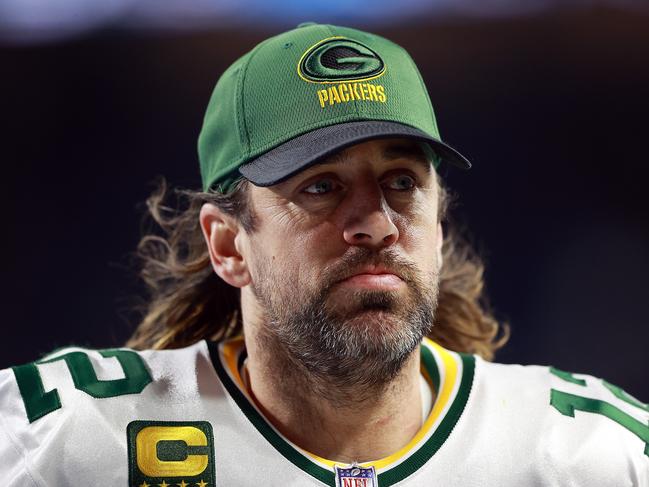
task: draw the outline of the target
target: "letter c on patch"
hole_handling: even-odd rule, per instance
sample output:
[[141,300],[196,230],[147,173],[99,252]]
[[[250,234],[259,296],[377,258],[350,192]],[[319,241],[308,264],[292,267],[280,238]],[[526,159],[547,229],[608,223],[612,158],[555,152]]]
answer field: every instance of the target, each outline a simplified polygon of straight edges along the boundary
[[150,477],[160,477],[195,476],[201,474],[206,468],[208,464],[208,455],[199,455],[191,454],[183,461],[163,461],[158,458],[157,451],[157,446],[160,441],[183,441],[188,446],[208,446],[208,441],[204,432],[194,426],[147,426],[137,433],[136,440],[137,464],[142,473]]

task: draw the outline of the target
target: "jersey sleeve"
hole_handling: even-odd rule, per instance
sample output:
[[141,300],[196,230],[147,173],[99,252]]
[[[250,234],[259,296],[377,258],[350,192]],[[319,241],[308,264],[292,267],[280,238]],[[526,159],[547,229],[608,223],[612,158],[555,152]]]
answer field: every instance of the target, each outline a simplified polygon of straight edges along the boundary
[[[603,448],[609,448],[613,455],[619,455],[626,458],[626,462],[617,462],[627,470],[619,474],[625,478],[631,479],[634,486],[649,487],[649,406],[635,398],[617,386],[603,379],[584,374],[575,374],[549,366],[548,371],[551,376],[549,402],[557,421],[565,435],[561,445],[554,445],[559,455],[569,456],[577,451],[599,451]],[[608,464],[603,458],[592,458],[588,470],[595,472]]]
[[101,472],[103,485],[119,485],[108,478],[123,478],[127,471],[125,429],[127,421],[139,407],[139,394],[152,380],[150,372],[141,355],[129,349],[92,350],[75,347],[60,350],[32,363],[20,365],[0,371],[0,486],[47,486],[96,484],[97,472]]
[[26,453],[19,440],[17,428],[19,423],[9,420],[20,407],[20,394],[11,369],[0,370],[0,485],[8,487],[30,486],[44,486],[44,482],[39,482],[34,473],[30,471],[26,457]]

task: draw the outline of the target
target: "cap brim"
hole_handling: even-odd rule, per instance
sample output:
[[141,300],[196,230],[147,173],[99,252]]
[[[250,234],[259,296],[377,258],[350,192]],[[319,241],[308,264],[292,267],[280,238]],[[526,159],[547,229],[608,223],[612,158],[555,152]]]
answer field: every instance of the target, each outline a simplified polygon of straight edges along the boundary
[[356,121],[323,127],[296,137],[274,148],[255,159],[239,167],[239,172],[257,186],[269,186],[282,182],[297,173],[316,163],[321,159],[344,148],[367,140],[390,137],[405,137],[428,142],[443,162],[468,170],[472,164],[455,149],[420,130],[400,123],[383,121]]

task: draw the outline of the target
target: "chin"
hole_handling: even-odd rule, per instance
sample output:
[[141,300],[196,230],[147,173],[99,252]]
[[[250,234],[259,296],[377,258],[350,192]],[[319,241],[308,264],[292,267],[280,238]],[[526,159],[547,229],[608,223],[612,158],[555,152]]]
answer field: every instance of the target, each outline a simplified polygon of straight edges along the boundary
[[365,326],[369,330],[380,330],[384,331],[397,329],[403,325],[404,321],[403,316],[393,310],[388,309],[366,308],[346,313],[345,318],[349,326],[360,327]]

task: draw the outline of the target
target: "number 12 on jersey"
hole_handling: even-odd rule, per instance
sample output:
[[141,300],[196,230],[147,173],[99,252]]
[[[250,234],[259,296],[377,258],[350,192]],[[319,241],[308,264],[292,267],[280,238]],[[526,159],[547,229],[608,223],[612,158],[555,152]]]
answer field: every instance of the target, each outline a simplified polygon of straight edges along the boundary
[[73,380],[76,389],[84,392],[95,398],[106,398],[129,394],[136,394],[141,392],[152,380],[150,373],[146,368],[142,359],[136,352],[129,350],[103,350],[98,352],[104,357],[114,357],[119,363],[124,373],[125,377],[121,379],[107,380],[99,380],[87,354],[80,351],[70,352],[49,360],[13,367],[13,371],[24,403],[28,418],[30,423],[62,407],[60,397],[56,388],[45,392],[42,380],[37,365],[61,360],[65,361]]
[[[603,400],[585,397],[557,390],[551,389],[550,404],[562,414],[571,417],[575,417],[575,410],[600,414],[616,422],[634,434],[645,443],[644,453],[649,457],[649,425],[644,424],[612,404]],[[616,397],[627,404],[645,411],[649,411],[649,406],[637,400],[618,387],[603,380],[602,384]],[[586,380],[575,378],[571,373],[550,367],[550,372],[565,381],[586,387]]]

